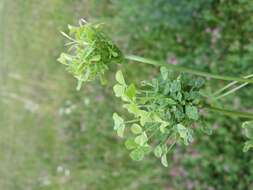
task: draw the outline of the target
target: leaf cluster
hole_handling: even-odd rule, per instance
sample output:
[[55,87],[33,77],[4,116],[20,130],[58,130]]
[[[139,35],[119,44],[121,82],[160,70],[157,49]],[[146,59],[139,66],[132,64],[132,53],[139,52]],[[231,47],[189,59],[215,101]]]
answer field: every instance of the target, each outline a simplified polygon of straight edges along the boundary
[[109,65],[115,63],[121,63],[123,59],[122,53],[117,47],[100,29],[100,25],[95,25],[90,23],[86,23],[83,19],[78,27],[68,25],[69,31],[69,35],[62,32],[62,34],[70,41],[65,45],[70,46],[69,53],[62,53],[58,59],[59,62],[65,65],[67,70],[78,80],[78,89],[80,89],[82,82],[91,81],[98,77],[100,78],[101,82],[104,82],[103,76],[105,72],[109,69]]
[[133,117],[131,121],[126,121],[115,112],[113,116],[114,122],[114,128],[117,132],[118,136],[123,137],[126,126],[129,126],[130,130],[130,134],[127,135],[127,139],[125,143],[127,149],[131,150],[130,157],[135,160],[142,160],[146,154],[153,152],[156,157],[161,158],[161,161],[164,166],[168,166],[166,155],[176,143],[188,145],[193,141],[193,127],[194,123],[200,120],[199,110],[202,105],[202,98],[199,91],[204,85],[203,79],[199,78],[191,79],[186,75],[182,74],[176,77],[165,68],[163,66],[160,70],[160,75],[150,81],[143,81],[140,89],[137,89],[134,84],[127,85],[121,71],[116,72],[116,79],[118,83],[113,88],[116,96],[121,98],[124,102],[123,106]]

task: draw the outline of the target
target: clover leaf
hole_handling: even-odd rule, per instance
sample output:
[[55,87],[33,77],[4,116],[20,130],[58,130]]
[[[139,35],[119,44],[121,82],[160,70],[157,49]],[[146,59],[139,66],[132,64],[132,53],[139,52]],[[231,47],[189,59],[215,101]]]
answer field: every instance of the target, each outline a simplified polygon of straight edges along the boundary
[[140,125],[136,124],[133,124],[131,127],[131,132],[132,130],[133,134],[138,134],[142,133],[142,127],[141,129]]
[[145,152],[144,151],[142,148],[138,148],[134,150],[130,153],[130,156],[133,160],[138,161],[139,161],[143,160]]
[[125,126],[124,119],[117,114],[118,113],[114,113],[113,115],[114,125],[114,130],[116,130],[119,137],[123,137]]
[[186,114],[188,117],[189,118],[195,120],[199,120],[197,119],[199,118],[198,111],[197,107],[193,106],[187,105],[185,109]]
[[117,70],[115,77],[117,82],[122,85],[126,85],[125,80],[123,76],[123,74],[121,70],[119,70],[118,72]]

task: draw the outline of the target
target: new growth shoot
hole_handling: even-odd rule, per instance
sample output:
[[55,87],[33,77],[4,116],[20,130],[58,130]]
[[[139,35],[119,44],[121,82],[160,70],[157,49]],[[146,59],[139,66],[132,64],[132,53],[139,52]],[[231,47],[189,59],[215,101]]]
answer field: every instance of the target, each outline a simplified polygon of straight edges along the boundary
[[67,70],[78,80],[77,90],[80,90],[82,83],[85,82],[94,80],[96,78],[100,78],[101,82],[105,84],[104,74],[109,68],[111,64],[120,63],[122,62],[123,58],[121,51],[117,47],[100,29],[100,24],[95,25],[88,23],[84,20],[80,20],[79,26],[75,27],[75,26],[68,25],[69,34],[62,32],[69,42],[65,45],[70,47],[68,53],[62,53],[58,59],[59,62],[65,65]]

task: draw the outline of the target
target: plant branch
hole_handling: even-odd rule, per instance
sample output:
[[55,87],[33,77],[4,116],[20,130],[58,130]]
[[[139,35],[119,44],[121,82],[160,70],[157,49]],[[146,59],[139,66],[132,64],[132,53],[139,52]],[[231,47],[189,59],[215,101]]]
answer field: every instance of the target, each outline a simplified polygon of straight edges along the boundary
[[244,82],[253,83],[253,80],[242,78],[226,76],[220,75],[212,74],[205,72],[199,71],[197,70],[184,67],[170,64],[167,64],[167,63],[154,60],[141,57],[133,55],[128,55],[124,57],[129,60],[134,61],[140,62],[156,66],[164,66],[170,69],[177,71],[188,73],[192,74],[209,78],[217,79],[227,81],[236,81],[242,83]]

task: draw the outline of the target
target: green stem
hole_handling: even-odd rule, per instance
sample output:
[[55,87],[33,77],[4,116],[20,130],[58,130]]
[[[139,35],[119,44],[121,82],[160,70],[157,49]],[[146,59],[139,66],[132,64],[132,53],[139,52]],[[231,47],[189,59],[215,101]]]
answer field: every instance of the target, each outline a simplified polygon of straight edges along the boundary
[[213,112],[219,113],[225,115],[238,117],[243,118],[253,119],[253,115],[252,113],[244,112],[236,111],[228,110],[220,108],[209,106],[204,108],[206,109]]
[[135,120],[130,120],[123,123],[128,124],[134,123],[139,121],[139,119],[133,119]]
[[217,100],[222,98],[230,94],[235,92],[240,89],[246,86],[247,84],[248,86],[248,83],[244,83],[230,90],[225,93],[218,96],[213,99],[216,99]]
[[147,93],[153,93],[153,91],[143,90],[139,90],[140,92]]
[[[228,84],[222,88],[218,90],[214,93],[214,95],[218,95],[219,94],[225,90],[238,83],[237,81],[234,81]],[[253,77],[253,74],[251,74],[249,75],[242,77],[246,79]],[[246,85],[245,86],[249,83],[246,84],[245,82]]]
[[253,80],[242,78],[226,76],[219,75],[213,74],[208,73],[184,67],[175,65],[169,64],[163,62],[157,61],[150,59],[145,58],[133,55],[128,55],[124,57],[129,60],[134,61],[140,62],[156,66],[164,66],[170,69],[177,71],[188,73],[192,74],[209,78],[212,78],[227,81],[231,81],[244,82],[253,83]]

